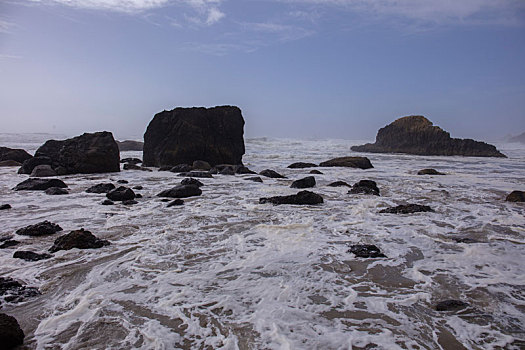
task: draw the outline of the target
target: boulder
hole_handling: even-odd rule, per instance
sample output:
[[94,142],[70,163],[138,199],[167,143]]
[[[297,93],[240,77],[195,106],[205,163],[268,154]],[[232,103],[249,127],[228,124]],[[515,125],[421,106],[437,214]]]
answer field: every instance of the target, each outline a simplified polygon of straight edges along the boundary
[[211,166],[218,164],[242,164],[242,157],[245,152],[243,134],[244,120],[239,107],[229,106],[220,106],[211,108],[176,108],[170,111],[164,111],[156,114],[148,126],[144,138],[143,160],[145,166],[157,166],[174,165],[183,163],[190,164],[197,160],[207,161]]
[[317,167],[318,165],[313,163],[301,162],[298,162],[291,164],[287,167],[292,169],[301,168],[306,168]]
[[46,156],[36,156],[25,161],[24,161],[22,165],[18,171],[19,174],[31,174],[33,170],[36,166],[43,165],[52,165],[52,159]]
[[12,247],[17,245],[21,243],[20,242],[15,240],[9,239],[7,239],[2,241],[2,244],[0,244],[0,249],[3,249]]
[[55,234],[57,232],[62,231],[62,228],[58,225],[45,220],[36,224],[31,225],[21,228],[16,231],[16,234],[20,235],[31,236],[39,236]]
[[122,204],[125,205],[133,205],[138,204],[138,202],[134,200],[126,200],[122,201]]
[[124,170],[135,170],[146,171],[151,172],[152,170],[148,168],[136,165],[136,164],[129,163],[125,163],[123,167]]
[[27,298],[33,297],[41,294],[36,287],[28,287],[13,279],[9,277],[0,277],[0,295],[5,301],[14,303],[18,303],[23,301]]
[[120,160],[120,163],[127,163],[134,164],[138,164],[142,163],[142,160],[138,158],[124,158]]
[[257,173],[251,170],[245,166],[241,165],[236,165],[234,169],[236,174],[255,174]]
[[377,246],[368,244],[363,244],[365,245],[352,245],[349,251],[347,252],[353,253],[356,257],[367,258],[386,258],[386,257],[380,250]]
[[191,185],[199,187],[204,186],[204,184],[200,181],[196,179],[192,178],[186,178],[181,181],[181,185]]
[[246,178],[244,179],[246,180],[262,183],[263,183],[263,181],[261,177],[257,176],[256,177],[252,177]]
[[131,189],[138,190],[142,190],[143,188],[143,186],[139,185],[135,186]]
[[339,157],[320,163],[320,167],[347,167],[365,169],[373,168],[373,167],[370,161],[367,157]]
[[67,234],[57,238],[52,246],[49,250],[51,253],[56,252],[60,250],[69,250],[74,248],[83,249],[94,249],[109,245],[111,243],[106,240],[102,240],[93,235],[90,231],[85,230],[82,228],[79,230],[74,230]]
[[62,181],[58,179],[52,179],[34,178],[30,178],[14,186],[13,190],[17,191],[24,190],[45,190],[52,187],[67,188],[67,185]]
[[218,174],[231,176],[235,175],[235,171],[234,171],[233,167],[224,167]]
[[435,307],[436,311],[456,311],[468,307],[469,305],[468,303],[458,300],[446,300],[438,303]]
[[13,317],[3,313],[0,313],[0,344],[2,344],[2,348],[6,350],[14,349],[19,346],[23,344],[24,338],[25,336],[17,320]]
[[176,199],[174,200],[169,203],[168,203],[167,207],[178,206],[180,206],[184,204],[184,201],[181,199]]
[[135,197],[136,199],[144,197],[141,195],[143,194],[138,193],[135,193]]
[[32,156],[24,150],[22,149],[13,149],[6,147],[0,147],[0,161],[15,161],[19,163],[22,163],[26,160],[32,158]]
[[53,256],[49,254],[45,253],[40,254],[30,251],[17,251],[13,254],[13,258],[24,259],[22,260],[29,261],[36,261],[48,259],[52,258]]
[[90,187],[85,191],[88,193],[107,193],[114,189],[115,189],[115,185],[114,185],[111,183],[101,183]]
[[108,192],[106,195],[107,198],[113,201],[121,201],[132,200],[135,198],[135,194],[133,190],[127,187],[123,186],[119,186],[119,187]]
[[211,165],[207,162],[202,160],[195,160],[192,165],[193,170],[201,170],[208,171],[211,169]]
[[367,194],[379,196],[380,192],[375,181],[369,180],[360,180],[360,181],[354,184],[351,189],[348,193],[351,194]]
[[194,185],[182,185],[182,184],[174,187],[168,190],[165,190],[159,193],[157,196],[161,197],[180,198],[185,198],[195,196],[199,196],[203,193],[202,192],[198,186]]
[[315,174],[322,175],[324,174],[320,171],[315,169],[313,171],[312,169],[309,173],[311,174]]
[[353,186],[351,186],[347,183],[343,181],[335,181],[337,182],[333,182],[327,185],[327,186],[332,187],[340,187],[344,186],[351,187]]
[[275,205],[287,204],[304,205],[312,205],[321,204],[324,202],[322,197],[319,195],[309,191],[301,191],[294,195],[282,196],[278,196],[266,198],[260,198],[259,201],[260,204],[271,203]]
[[417,175],[447,175],[444,173],[439,172],[436,170],[431,168],[427,168],[418,171]]
[[187,172],[179,173],[178,176],[188,177],[205,178],[213,178],[212,174],[208,172],[198,171],[189,171],[191,172]]
[[7,210],[12,208],[10,204],[4,204],[0,205],[0,210]]
[[66,195],[70,193],[66,190],[62,188],[56,187],[51,187],[47,189],[46,188],[45,193],[48,195]]
[[315,177],[311,176],[310,176],[297,180],[293,181],[290,187],[293,188],[301,188],[299,189],[306,188],[310,188],[315,186],[316,184]]
[[419,212],[431,212],[435,211],[430,207],[425,205],[412,204],[408,204],[406,205],[399,205],[395,207],[392,207],[381,210],[379,213],[384,213],[403,214],[407,214]]
[[118,180],[117,179],[117,183],[122,184],[128,184],[129,182],[129,181],[122,179]]
[[511,202],[525,202],[525,193],[524,191],[520,191],[516,190],[514,191],[513,191],[507,196],[505,200]]
[[12,160],[6,160],[4,161],[0,161],[0,167],[19,167],[23,164],[22,163]]
[[125,151],[143,151],[143,149],[144,143],[140,141],[126,140],[122,141],[116,141],[118,148],[120,152]]
[[262,171],[258,174],[260,175],[271,178],[286,178],[286,177],[280,174],[273,170],[270,169],[266,169]]
[[106,199],[100,204],[105,205],[114,205],[114,202],[108,199]]
[[57,173],[53,170],[51,166],[46,164],[42,164],[44,165],[39,165],[34,168],[30,175],[32,177],[52,177],[57,175]]
[[193,170],[192,166],[191,166],[187,164],[179,164],[172,167],[171,166],[169,170],[170,172],[181,173],[190,172]]
[[[54,140],[49,140],[36,151],[35,158],[40,157],[45,157],[49,158],[51,162],[42,164],[49,164],[58,173],[66,174],[89,173],[97,173],[116,172],[120,171],[119,154],[118,147],[111,132],[97,132],[95,133],[88,133],[69,139],[60,141]],[[25,161],[21,169],[23,173],[31,173],[33,169]]]
[[375,143],[350,147],[354,151],[360,152],[383,153],[402,153],[418,155],[429,155],[452,156],[456,155],[465,156],[490,157],[506,157],[502,153],[497,150],[495,146],[482,142],[475,141],[471,139],[461,139],[451,138],[449,133],[436,126],[429,120],[422,116],[408,116],[399,119],[380,129],[377,134]]

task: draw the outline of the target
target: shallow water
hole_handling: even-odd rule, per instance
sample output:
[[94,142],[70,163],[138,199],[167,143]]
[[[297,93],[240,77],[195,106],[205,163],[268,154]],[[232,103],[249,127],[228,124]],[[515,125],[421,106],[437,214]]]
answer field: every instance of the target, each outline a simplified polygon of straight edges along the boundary
[[[69,185],[69,196],[49,196],[39,192],[15,192],[10,189],[28,176],[16,174],[16,168],[0,168],[0,203],[10,203],[13,209],[2,212],[1,236],[13,235],[16,229],[45,219],[60,224],[66,233],[81,226],[113,244],[103,249],[59,251],[49,260],[28,263],[11,256],[19,248],[42,252],[48,249],[56,237],[16,237],[22,245],[0,250],[1,274],[39,288],[43,295],[15,305],[2,302],[2,311],[17,317],[26,334],[25,348],[30,349],[367,349],[519,349],[525,348],[525,204],[504,202],[505,195],[525,184],[525,147],[514,144],[497,145],[507,159],[368,154],[374,169],[319,168],[325,175],[315,175],[317,184],[313,191],[322,195],[326,202],[318,207],[258,205],[258,198],[298,192],[288,187],[293,180],[306,176],[310,169],[286,169],[287,165],[297,161],[320,162],[336,156],[353,155],[349,147],[362,141],[334,140],[305,141],[262,138],[246,140],[245,166],[257,171],[270,168],[286,175],[288,179],[265,179],[263,184],[244,180],[251,175],[204,178],[203,196],[187,199],[184,206],[168,208],[155,194],[180,182],[181,178],[170,172],[123,171],[115,174],[75,175],[61,177]],[[126,179],[130,186],[144,185],[138,205],[101,206],[104,195],[84,193],[91,184]],[[362,179],[377,181],[382,197],[347,194],[348,189],[325,186],[338,179],[352,184]],[[407,215],[379,214],[379,209],[407,202],[430,205],[436,212]],[[348,252],[351,244],[376,244],[388,259],[361,259]],[[7,146],[22,145],[33,151],[44,141],[22,135],[0,136],[0,144]],[[467,301],[471,307],[456,313],[433,311],[436,303],[449,298]],[[417,170],[431,166],[447,176],[416,176]],[[470,237],[481,242],[472,244],[456,243],[452,237]],[[140,152],[122,152],[121,157],[141,156]]]

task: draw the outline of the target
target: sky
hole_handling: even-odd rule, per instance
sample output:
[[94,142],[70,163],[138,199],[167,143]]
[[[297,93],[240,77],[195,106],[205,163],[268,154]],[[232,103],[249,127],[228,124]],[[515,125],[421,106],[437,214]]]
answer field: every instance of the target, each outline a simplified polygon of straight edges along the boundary
[[378,129],[404,115],[423,115],[456,137],[495,140],[525,132],[525,0],[150,0],[0,0],[0,132],[39,132],[72,135],[103,130],[112,131],[117,138],[140,138],[155,113],[177,107],[235,105],[243,110],[246,137],[334,138],[373,140]]

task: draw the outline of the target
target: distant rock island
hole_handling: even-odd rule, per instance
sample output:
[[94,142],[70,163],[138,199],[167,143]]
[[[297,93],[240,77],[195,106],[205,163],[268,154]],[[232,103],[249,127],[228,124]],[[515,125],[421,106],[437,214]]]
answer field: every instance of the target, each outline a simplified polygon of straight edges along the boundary
[[125,140],[123,141],[116,141],[119,149],[119,151],[142,151],[143,149],[143,142],[139,141],[129,140]]
[[398,119],[378,131],[375,143],[351,147],[351,150],[359,152],[384,153],[402,153],[418,155],[431,155],[452,156],[457,155],[464,156],[487,157],[507,157],[497,150],[495,146],[470,139],[463,139],[451,138],[449,133],[436,126],[430,121],[423,116],[407,116]]
[[507,141],[512,142],[525,143],[525,132],[522,133],[522,134],[509,138],[509,140]]

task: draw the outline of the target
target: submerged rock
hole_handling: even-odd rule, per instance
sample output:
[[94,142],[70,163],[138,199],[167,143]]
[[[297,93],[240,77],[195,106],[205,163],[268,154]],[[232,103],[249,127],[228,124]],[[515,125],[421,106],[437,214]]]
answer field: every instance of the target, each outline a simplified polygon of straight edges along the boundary
[[315,174],[322,175],[324,174],[320,171],[315,169],[313,171],[312,169],[309,173],[311,174]]
[[256,177],[252,177],[246,178],[244,179],[247,180],[255,182],[263,183],[263,181],[261,177],[257,176]]
[[517,191],[512,191],[506,198],[505,200],[511,202],[525,202],[525,192],[516,190]]
[[377,246],[368,244],[363,244],[365,245],[352,245],[349,251],[349,252],[354,253],[356,257],[367,258],[386,258],[386,257],[380,250]]
[[31,236],[39,236],[55,234],[57,232],[62,231],[62,228],[58,225],[45,220],[36,224],[31,225],[21,228],[16,231],[16,234],[20,235]]
[[169,203],[168,203],[167,207],[178,206],[180,206],[184,204],[184,201],[181,199],[176,199],[174,200]]
[[13,317],[3,313],[0,313],[0,344],[2,344],[2,349],[8,350],[13,349],[23,344],[24,338],[25,336],[17,320]]
[[235,175],[235,171],[234,171],[233,167],[224,167],[219,173],[219,174],[224,175],[231,176]]
[[113,201],[121,201],[132,200],[135,198],[135,194],[133,190],[129,188],[124,186],[121,186],[117,188],[112,190],[106,194],[107,198]]
[[199,187],[204,186],[204,184],[200,181],[196,179],[192,178],[186,178],[181,181],[181,185],[193,185]]
[[471,139],[459,139],[451,138],[449,133],[436,126],[429,120],[422,116],[408,116],[399,119],[380,129],[377,134],[375,143],[350,147],[354,151],[361,152],[384,153],[404,153],[418,155],[437,155],[450,156],[454,155],[486,157],[506,157],[502,153],[497,150],[495,146],[482,142],[475,141]]
[[122,184],[128,184],[129,182],[129,181],[122,179],[118,180],[117,179],[117,183]]
[[5,241],[4,239],[0,245],[0,249],[3,249],[15,246],[19,244],[20,244],[20,242],[15,240],[10,239],[6,239]]
[[26,190],[45,190],[52,187],[67,188],[67,185],[62,181],[58,179],[33,178],[30,178],[14,186],[13,190],[17,191]]
[[317,167],[318,165],[313,163],[301,162],[297,162],[292,164],[291,164],[287,167],[290,168],[295,169],[300,168],[304,168]]
[[205,178],[213,178],[212,174],[208,172],[194,171],[190,171],[192,172],[187,172],[179,173],[178,176],[188,177]]
[[335,181],[337,182],[333,182],[327,185],[327,186],[334,187],[343,187],[341,186],[353,187],[347,183],[343,181]]
[[447,175],[444,173],[438,172],[438,171],[432,168],[427,168],[418,171],[417,175]]
[[367,157],[339,157],[320,163],[320,167],[347,167],[365,169],[373,168],[373,167],[370,161]]
[[3,160],[5,161],[0,161],[0,167],[19,167],[23,164],[22,163],[12,160]]
[[380,192],[375,181],[369,180],[360,180],[360,181],[354,184],[351,189],[348,193],[351,194],[367,194],[379,196]]
[[32,159],[32,156],[24,150],[22,149],[14,149],[6,147],[0,147],[0,161],[15,161],[19,163],[22,163],[28,159]]
[[114,205],[114,202],[108,199],[106,199],[100,204],[105,205]]
[[280,174],[273,170],[270,169],[266,169],[262,171],[258,174],[260,175],[271,178],[286,178],[286,177]]
[[198,186],[194,185],[178,185],[168,190],[165,190],[159,193],[157,196],[161,197],[180,198],[185,198],[195,196],[199,196],[203,193],[202,192]]
[[137,164],[129,163],[125,163],[123,167],[124,170],[135,170],[146,171],[151,172],[152,170],[148,168],[136,165]]
[[46,253],[41,254],[30,251],[17,251],[13,254],[13,258],[17,258],[22,259],[26,261],[36,261],[48,259],[53,257],[54,256]]
[[83,249],[94,249],[103,247],[108,245],[111,243],[109,241],[100,239],[95,236],[89,231],[85,230],[82,228],[79,230],[75,230],[70,232],[70,233],[57,238],[54,243],[54,244],[49,250],[51,253],[56,252],[60,250],[69,250],[74,248]]
[[120,164],[121,163],[139,164],[142,163],[142,160],[138,158],[129,157],[131,158],[124,158],[120,160]]
[[23,301],[27,298],[34,297],[40,295],[40,293],[37,288],[33,287],[28,287],[13,279],[8,277],[0,277],[0,296],[7,302],[18,303]]
[[62,188],[56,187],[51,187],[45,190],[45,192],[46,194],[51,195],[66,195],[70,193],[66,190]]
[[52,159],[46,156],[36,156],[32,158],[26,159],[22,164],[22,165],[18,171],[19,174],[31,174],[33,170],[36,166],[43,165],[52,165]]
[[310,176],[294,181],[293,181],[290,187],[293,188],[310,188],[315,186],[316,184],[315,177],[311,176]]
[[384,213],[403,214],[407,214],[419,212],[431,212],[435,211],[430,207],[425,205],[412,204],[408,204],[406,205],[399,205],[395,207],[392,207],[381,210],[379,213]]
[[183,173],[190,172],[193,170],[192,166],[191,166],[187,164],[179,164],[172,167],[169,167],[169,171],[171,172],[178,173]]
[[85,191],[88,193],[96,193],[98,194],[103,193],[107,193],[114,189],[115,189],[115,185],[114,185],[111,183],[101,183],[90,187]]
[[236,165],[234,171],[235,169],[236,174],[256,174],[256,172],[251,170],[247,167],[242,165]]
[[264,198],[260,198],[259,201],[260,204],[270,203],[276,205],[286,204],[305,205],[311,205],[320,204],[324,202],[322,197],[315,193],[308,191],[301,191],[294,195],[283,196],[279,196]]
[[139,185],[135,186],[131,189],[138,190],[142,190],[143,188],[143,186]]
[[435,308],[438,311],[456,311],[468,307],[469,305],[468,303],[458,300],[446,300],[438,303]]
[[119,151],[119,152],[126,151],[142,151],[143,149],[144,143],[140,141],[126,140],[122,141],[116,141]]
[[5,210],[10,209],[12,208],[10,204],[3,204],[1,205],[0,206],[0,210]]
[[134,205],[139,203],[135,200],[131,199],[132,200],[126,200],[122,201],[122,204],[125,205]]
[[195,160],[192,164],[193,171],[194,170],[199,170],[208,171],[211,169],[211,165],[207,162],[202,160]]
[[43,165],[39,165],[34,168],[30,175],[32,177],[50,177],[57,176],[57,173],[52,169],[50,165],[44,164]]
[[472,238],[466,237],[452,237],[453,240],[458,243],[463,243],[468,244],[479,243],[481,242],[477,240]]

